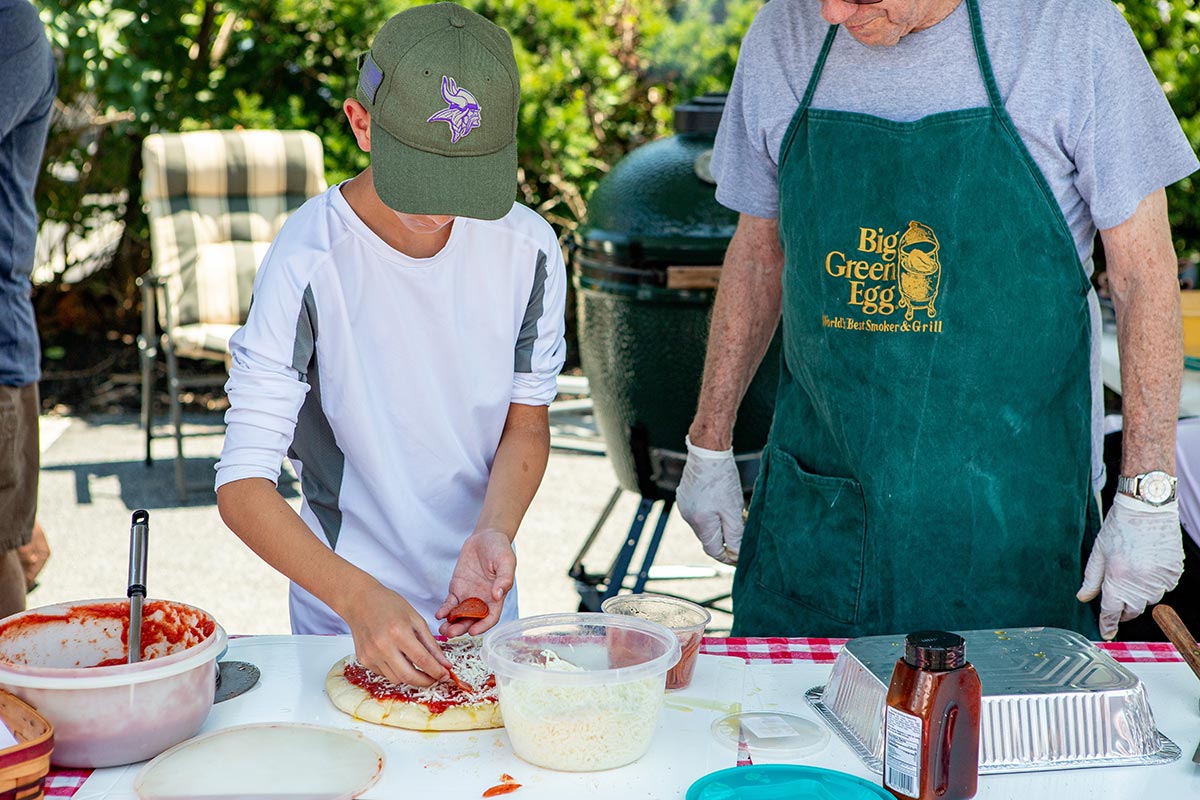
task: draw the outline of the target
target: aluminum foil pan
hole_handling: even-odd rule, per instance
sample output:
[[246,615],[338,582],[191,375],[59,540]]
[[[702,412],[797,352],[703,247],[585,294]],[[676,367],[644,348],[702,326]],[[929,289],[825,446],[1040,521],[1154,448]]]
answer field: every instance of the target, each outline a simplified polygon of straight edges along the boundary
[[[1181,756],[1180,748],[1156,730],[1143,683],[1137,677],[1076,632],[1050,628],[960,632],[965,639],[967,657],[981,677],[980,773],[1022,772],[1091,767],[1170,763]],[[904,635],[865,637],[849,641],[838,656],[827,685],[810,689],[805,696],[815,709],[874,772],[882,773],[883,737],[883,710],[894,665],[903,653]]]

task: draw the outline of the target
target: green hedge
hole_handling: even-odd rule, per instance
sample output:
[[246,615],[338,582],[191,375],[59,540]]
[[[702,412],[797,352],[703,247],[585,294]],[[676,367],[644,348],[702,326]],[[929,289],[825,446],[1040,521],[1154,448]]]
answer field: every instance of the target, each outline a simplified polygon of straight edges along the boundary
[[[42,0],[39,5],[61,59],[59,99],[67,111],[53,128],[47,150],[48,167],[39,186],[39,207],[44,216],[83,232],[107,216],[125,220],[125,234],[107,266],[79,285],[67,286],[60,280],[38,289],[39,312],[47,336],[59,328],[136,330],[138,295],[132,282],[149,266],[148,235],[140,195],[140,142],[149,132],[239,126],[310,129],[323,137],[329,181],[344,179],[366,165],[343,120],[340,103],[354,91],[356,57],[385,18],[415,2],[353,0]],[[522,75],[523,107],[519,143],[522,198],[566,233],[580,220],[593,186],[624,153],[645,142],[670,133],[671,107],[701,92],[725,90],[731,80],[740,39],[763,0],[463,0],[513,33]],[[1197,60],[1200,32],[1196,0],[1124,0],[1123,7],[1193,144],[1200,143],[1200,71]],[[1170,189],[1171,213],[1179,251],[1193,258],[1200,250],[1200,202],[1191,179]]]

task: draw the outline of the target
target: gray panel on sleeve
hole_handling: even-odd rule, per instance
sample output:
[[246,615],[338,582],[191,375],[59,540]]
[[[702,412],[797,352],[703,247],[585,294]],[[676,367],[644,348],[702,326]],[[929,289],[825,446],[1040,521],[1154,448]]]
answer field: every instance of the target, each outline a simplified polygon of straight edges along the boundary
[[292,365],[311,387],[300,410],[293,440],[288,452],[289,457],[301,463],[301,488],[305,499],[317,518],[331,548],[335,549],[342,522],[339,500],[345,466],[345,457],[338,444],[321,404],[320,372],[315,349],[318,328],[315,301],[311,288],[307,286],[297,324]]
[[315,364],[315,345],[318,328],[317,311],[311,286],[307,286],[304,291],[302,306],[298,317],[295,338],[292,363],[292,367],[305,379],[311,365]]
[[522,324],[519,331],[515,349],[514,372],[519,373],[532,373],[532,352],[538,336],[537,324],[543,314],[544,306],[545,284],[547,276],[547,254],[540,249],[538,252],[533,283]]

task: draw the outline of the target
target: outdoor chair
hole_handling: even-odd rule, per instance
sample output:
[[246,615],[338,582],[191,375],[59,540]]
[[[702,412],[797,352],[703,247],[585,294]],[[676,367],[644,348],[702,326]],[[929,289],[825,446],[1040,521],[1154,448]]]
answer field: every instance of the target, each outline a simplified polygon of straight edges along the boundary
[[[222,386],[226,376],[208,373],[187,375],[180,371],[180,359],[229,363],[228,339],[247,317],[256,269],[288,215],[308,198],[326,189],[321,140],[308,131],[237,130],[148,135],[143,144],[143,194],[150,224],[152,259],[151,269],[140,281],[143,299],[143,330],[138,342],[142,374],[141,423],[145,432],[145,463],[152,464],[151,439],[173,435],[176,441],[175,478],[180,501],[187,500],[180,397],[187,388]],[[171,432],[155,432],[154,405],[157,360],[161,352],[165,360]]]

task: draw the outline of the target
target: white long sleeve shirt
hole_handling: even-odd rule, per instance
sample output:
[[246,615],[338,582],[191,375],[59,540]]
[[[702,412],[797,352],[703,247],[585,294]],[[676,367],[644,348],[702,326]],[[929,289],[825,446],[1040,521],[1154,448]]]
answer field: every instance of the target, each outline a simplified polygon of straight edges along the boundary
[[[428,259],[413,259],[391,248],[361,221],[335,186],[304,204],[288,219],[257,273],[250,317],[232,339],[226,440],[217,469],[216,486],[255,476],[278,482],[283,456],[290,457],[304,494],[300,516],[320,540],[406,598],[433,628],[463,541],[475,527],[510,403],[547,406],[556,394],[556,377],[564,362],[565,267],[554,230],[534,212],[518,204],[501,220],[456,219],[445,248]],[[325,604],[293,583],[289,596],[294,633],[342,633],[349,629]],[[517,616],[515,591],[508,598],[502,620]]]

